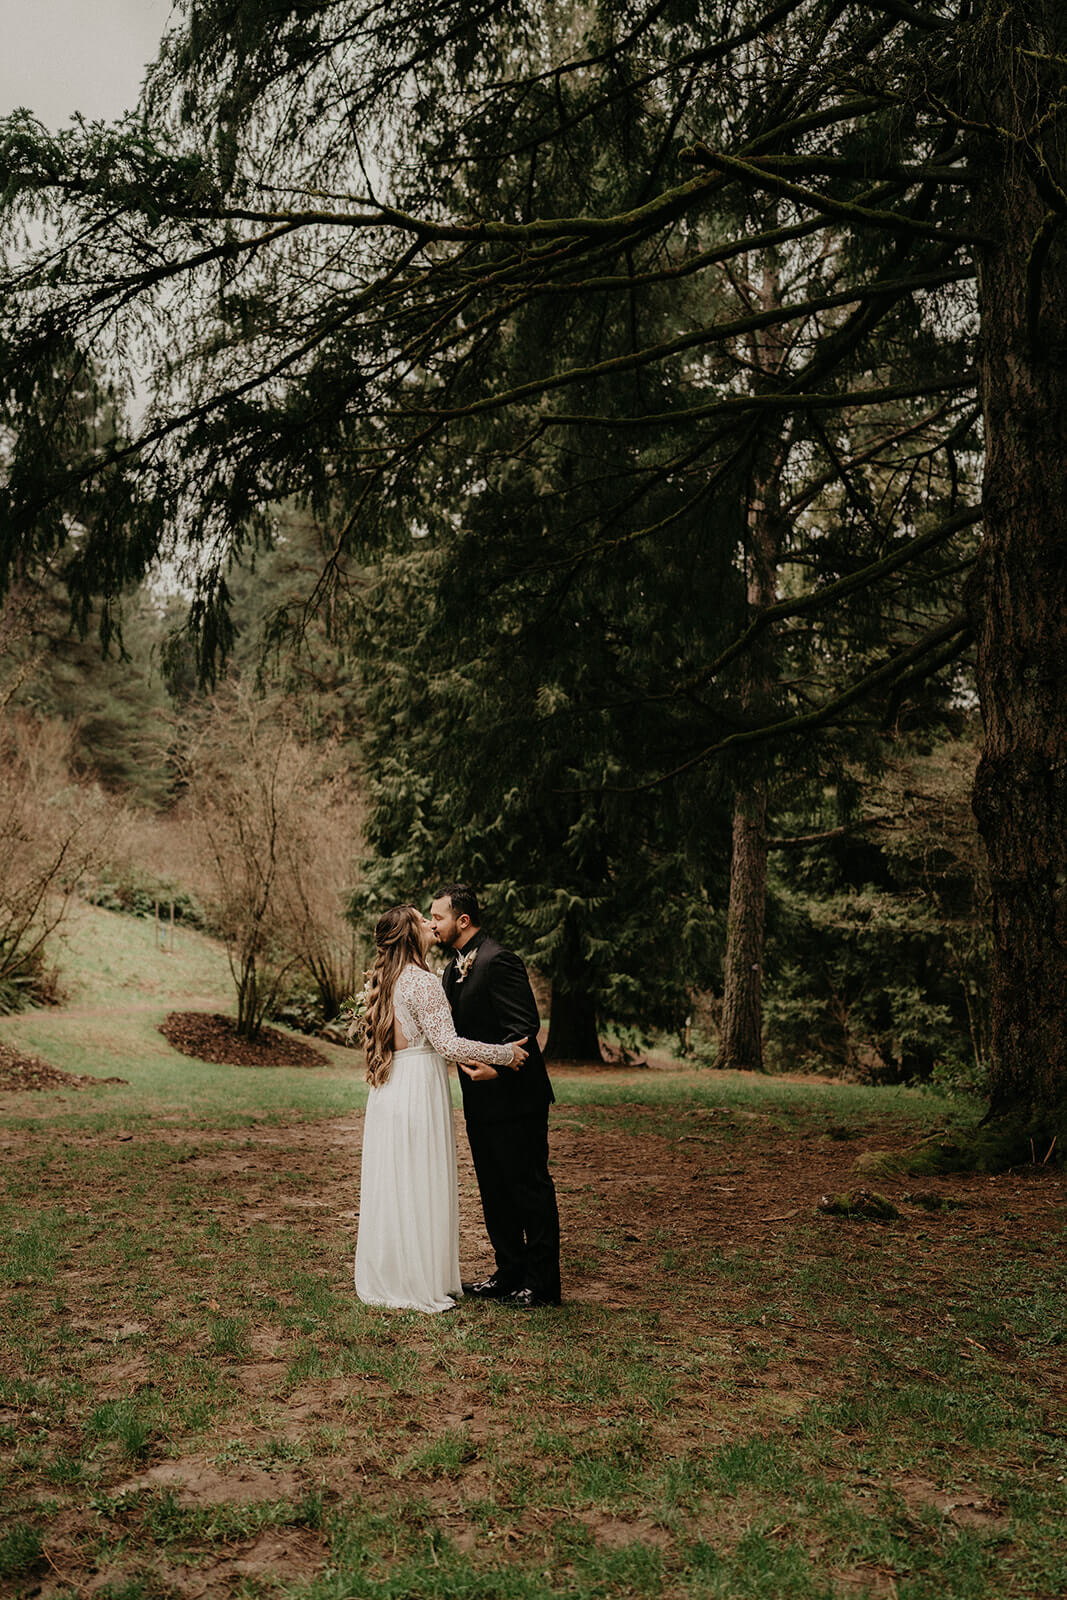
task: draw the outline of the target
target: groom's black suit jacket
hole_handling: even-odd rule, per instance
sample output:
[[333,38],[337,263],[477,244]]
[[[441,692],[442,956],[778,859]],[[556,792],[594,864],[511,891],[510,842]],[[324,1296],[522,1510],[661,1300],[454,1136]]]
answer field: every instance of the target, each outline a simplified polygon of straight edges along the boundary
[[443,985],[452,1009],[457,1035],[488,1043],[514,1042],[526,1036],[528,1057],[517,1070],[504,1066],[497,1069],[497,1078],[473,1083],[464,1072],[459,1073],[467,1122],[499,1122],[532,1115],[544,1115],[554,1096],[537,1039],[540,1019],[526,969],[520,958],[480,931],[464,948],[464,956],[473,948],[475,956],[463,981],[458,980],[455,956],[450,960],[443,975]]

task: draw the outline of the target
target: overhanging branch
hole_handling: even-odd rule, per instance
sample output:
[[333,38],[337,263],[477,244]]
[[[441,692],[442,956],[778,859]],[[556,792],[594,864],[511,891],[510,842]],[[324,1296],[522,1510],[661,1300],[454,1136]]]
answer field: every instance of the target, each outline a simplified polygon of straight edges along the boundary
[[935,223],[926,223],[902,213],[837,199],[791,181],[773,171],[767,171],[760,162],[728,155],[698,141],[683,155],[712,169],[731,174],[754,188],[766,191],[791,201],[803,209],[812,210],[837,220],[911,236],[930,238],[943,243],[969,246],[992,246],[997,242],[979,233],[943,228]]
[[972,636],[971,624],[965,616],[956,616],[928,633],[912,647],[896,656],[845,691],[814,710],[773,723],[733,733],[713,743],[669,771],[639,784],[618,787],[614,792],[635,793],[662,786],[725,752],[792,737],[798,734],[811,732],[832,722],[845,710],[880,689],[890,687],[901,678],[913,676],[920,663],[941,653],[949,640],[957,643]]
[[917,556],[943,542],[954,534],[981,521],[983,513],[980,507],[969,507],[885,557],[838,581],[799,599],[780,602],[763,610],[708,669],[685,687],[695,689],[709,682],[746,649],[760,635],[779,621],[816,612],[887,576],[911,563]]

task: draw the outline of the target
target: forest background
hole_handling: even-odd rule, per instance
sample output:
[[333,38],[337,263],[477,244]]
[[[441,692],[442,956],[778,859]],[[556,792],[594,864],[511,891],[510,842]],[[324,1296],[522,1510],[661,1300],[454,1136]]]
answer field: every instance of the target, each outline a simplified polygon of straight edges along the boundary
[[[607,1029],[626,1044],[663,1029],[722,1066],[824,1066],[877,1081],[938,1080],[978,1091],[1031,1136],[1057,1131],[1063,1096],[1061,873],[1062,568],[1050,483],[1058,471],[1062,115],[1056,8],[779,5],[420,6],[181,7],[132,116],[50,134],[26,114],[6,121],[2,154],[10,241],[3,361],[8,444],[3,556],[10,828],[28,828],[46,738],[59,785],[58,723],[70,733],[69,803],[52,806],[40,870],[129,904],[172,892],[196,902],[234,952],[240,1030],[253,1033],[299,972],[327,1016],[353,978],[368,909],[463,875],[481,886],[495,930],[525,953],[551,988],[550,1054],[591,1058]],[[3,957],[9,1002],[44,982],[39,875],[12,888]],[[106,794],[141,808],[133,833],[154,841],[92,868],[83,810]],[[154,876],[159,836],[176,842],[175,870]],[[969,818],[973,798],[996,868],[989,872]],[[971,791],[980,709],[987,727],[983,767]]]

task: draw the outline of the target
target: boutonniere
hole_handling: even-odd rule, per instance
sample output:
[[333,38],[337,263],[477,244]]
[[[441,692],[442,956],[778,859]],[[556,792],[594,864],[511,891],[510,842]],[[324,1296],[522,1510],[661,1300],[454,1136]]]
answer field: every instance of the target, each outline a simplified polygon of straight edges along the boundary
[[466,953],[457,953],[455,960],[457,983],[462,983],[468,974],[477,954],[477,948],[472,948]]

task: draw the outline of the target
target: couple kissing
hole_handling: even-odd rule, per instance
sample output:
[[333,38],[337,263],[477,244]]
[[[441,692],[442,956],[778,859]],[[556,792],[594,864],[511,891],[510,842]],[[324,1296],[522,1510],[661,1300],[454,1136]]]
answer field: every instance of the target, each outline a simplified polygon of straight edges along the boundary
[[[369,1092],[364,1126],[355,1279],[358,1298],[370,1304],[432,1312],[450,1310],[463,1294],[527,1310],[560,1304],[559,1225],[555,1191],[548,1164],[548,1108],[554,1097],[537,1038],[540,1017],[522,960],[483,931],[477,895],[469,886],[453,882],[435,894],[428,918],[411,905],[386,911],[375,927],[375,957],[367,979],[365,1012],[349,1031],[364,1044]],[[465,1284],[460,1276],[458,1180],[447,1061],[458,1063],[467,1131],[495,1266],[491,1277]],[[451,951],[442,980],[430,971],[426,956],[436,944]]]

